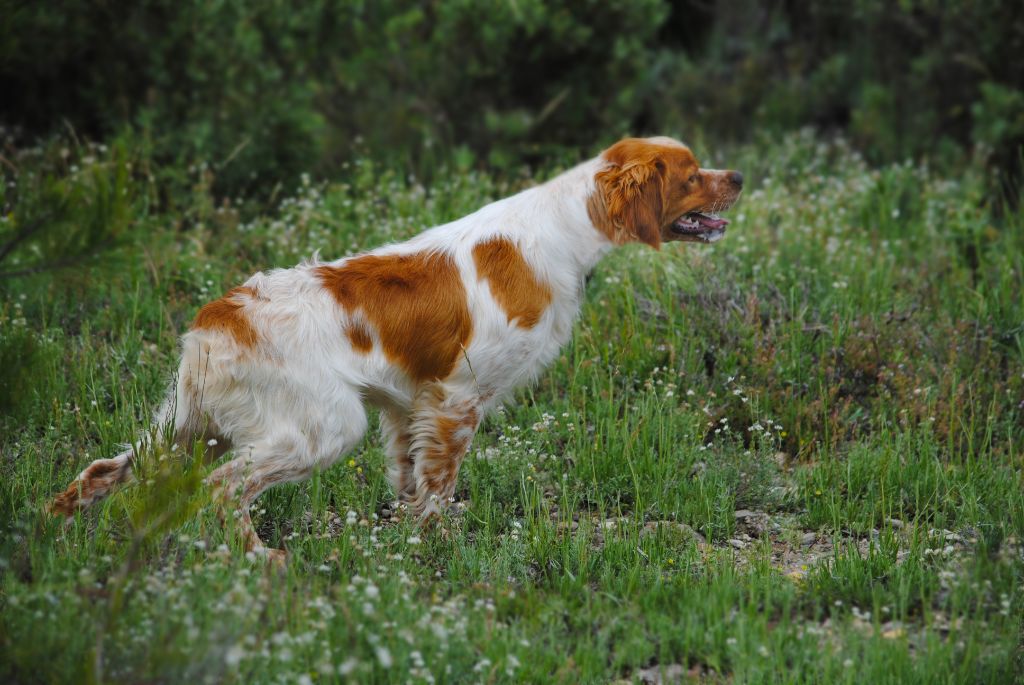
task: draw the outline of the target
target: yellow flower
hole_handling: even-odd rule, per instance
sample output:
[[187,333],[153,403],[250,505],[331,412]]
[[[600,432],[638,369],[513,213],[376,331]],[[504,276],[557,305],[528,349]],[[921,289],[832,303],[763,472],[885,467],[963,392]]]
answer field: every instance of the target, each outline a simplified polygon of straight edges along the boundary
[[355,467],[356,465],[356,461],[353,459],[349,459],[348,462],[348,466],[351,467]]

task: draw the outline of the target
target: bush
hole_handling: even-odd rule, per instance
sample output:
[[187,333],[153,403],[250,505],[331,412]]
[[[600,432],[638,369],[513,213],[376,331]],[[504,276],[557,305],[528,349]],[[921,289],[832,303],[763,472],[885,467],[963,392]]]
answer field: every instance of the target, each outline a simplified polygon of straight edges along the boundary
[[400,160],[413,171],[427,171],[454,146],[463,145],[496,165],[515,164],[544,154],[550,146],[592,145],[595,132],[626,130],[630,126],[636,91],[642,87],[653,37],[668,11],[659,0],[639,0],[614,6],[598,2],[441,3],[430,5],[399,0],[361,4],[324,0],[302,4],[191,1],[171,4],[148,0],[124,10],[77,0],[63,0],[59,11],[32,5],[4,7],[14,26],[0,49],[2,89],[17,94],[8,117],[41,131],[60,126],[63,118],[97,136],[126,125],[138,128],[151,143],[158,162],[209,163],[221,193],[245,192],[348,157],[359,148]]
[[575,155],[626,132],[676,132],[692,140],[706,134],[722,141],[805,126],[846,129],[873,161],[891,161],[919,155],[946,157],[964,145],[982,142],[995,152],[992,163],[1011,172],[1019,167],[1024,47],[1024,4],[1000,0],[955,4],[918,0],[894,5],[875,0],[852,3],[766,4],[743,0],[708,3],[629,0],[619,3],[579,0],[497,2],[384,0],[372,3],[315,0],[303,4],[142,0],[128,5],[59,0],[45,4],[0,0],[7,28],[0,40],[0,88],[7,96],[2,118],[38,134],[69,127],[101,139],[130,128],[146,140],[159,167],[206,164],[218,196],[259,190],[270,195],[278,182],[292,183],[301,171],[326,172],[358,153],[384,159],[424,178],[452,158],[505,168],[571,150]]

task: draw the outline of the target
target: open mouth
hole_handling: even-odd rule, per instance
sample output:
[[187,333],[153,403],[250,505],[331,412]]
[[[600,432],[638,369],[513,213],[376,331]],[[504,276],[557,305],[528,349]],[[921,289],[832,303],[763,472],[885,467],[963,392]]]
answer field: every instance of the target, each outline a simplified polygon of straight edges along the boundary
[[678,235],[691,237],[704,242],[715,242],[724,236],[729,221],[715,215],[698,212],[690,212],[678,218],[672,225],[671,230]]

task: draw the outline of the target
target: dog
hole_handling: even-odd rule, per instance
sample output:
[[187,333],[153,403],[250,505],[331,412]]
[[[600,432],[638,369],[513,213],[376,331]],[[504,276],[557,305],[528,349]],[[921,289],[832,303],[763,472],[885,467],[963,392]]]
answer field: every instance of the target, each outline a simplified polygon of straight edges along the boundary
[[[424,521],[442,511],[453,498],[459,468],[484,415],[541,372],[569,339],[582,302],[585,277],[614,246],[637,242],[656,248],[669,241],[713,242],[723,237],[728,222],[715,214],[732,206],[742,191],[743,175],[733,170],[702,169],[690,149],[669,137],[623,139],[598,155],[543,184],[487,205],[462,219],[427,230],[410,240],[332,262],[315,259],[291,268],[262,272],[201,308],[182,339],[180,367],[151,433],[183,446],[203,439],[233,457],[206,477],[219,496],[222,519],[232,507],[246,548],[281,563],[286,552],[264,547],[247,514],[255,497],[274,484],[307,479],[315,470],[330,467],[360,442],[368,428],[366,404],[379,407],[391,482],[399,500]],[[94,461],[50,504],[50,512],[65,518],[105,497],[117,484],[131,480],[136,447],[110,458]]]

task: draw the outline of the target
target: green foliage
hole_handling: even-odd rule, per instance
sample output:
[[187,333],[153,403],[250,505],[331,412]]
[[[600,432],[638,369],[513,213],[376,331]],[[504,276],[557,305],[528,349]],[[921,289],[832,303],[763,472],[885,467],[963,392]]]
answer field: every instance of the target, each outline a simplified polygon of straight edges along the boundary
[[[668,10],[657,0],[636,0],[623,6],[597,2],[456,2],[425,5],[402,0],[368,3],[321,1],[303,4],[226,2],[136,3],[125,10],[73,0],[60,9],[16,3],[6,14],[13,24],[6,43],[0,44],[0,83],[19,95],[11,119],[46,131],[66,117],[95,134],[132,126],[146,139],[160,165],[205,164],[214,175],[219,194],[259,189],[265,194],[279,181],[293,183],[302,171],[315,171],[366,149],[428,176],[456,144],[501,166],[539,159],[551,152],[593,142],[595,132],[628,129],[638,89],[644,88],[649,45]],[[56,49],[40,55],[41,36],[52,36]]]
[[[130,4],[0,0],[0,85],[3,129],[0,254],[0,679],[6,682],[332,682],[604,682],[679,674],[736,682],[1010,682],[1021,678],[1024,409],[1024,217],[1015,180],[1022,161],[1023,5],[1009,2],[792,3],[558,0],[501,2],[138,2]],[[198,307],[258,269],[291,265],[318,250],[332,258],[408,237],[534,182],[521,164],[540,165],[540,178],[623,133],[683,133],[706,163],[742,169],[750,180],[726,241],[711,248],[620,249],[594,273],[572,343],[537,385],[486,422],[462,468],[456,510],[441,530],[423,531],[401,515],[392,521],[383,447],[373,436],[335,468],[263,495],[251,515],[264,538],[292,555],[282,576],[244,557],[209,505],[201,445],[146,450],[138,482],[62,529],[40,510],[85,464],[139,435],[165,391],[181,332]],[[845,138],[782,133],[804,125],[845,133]]]
[[21,307],[16,303],[7,302],[9,309],[1,315],[4,321],[3,333],[0,337],[0,413],[19,420],[39,409],[39,405],[45,403],[52,390],[48,383],[49,373],[48,362],[53,351],[48,349],[48,342],[33,330],[27,328]]
[[187,190],[188,181],[168,170],[202,167],[219,198],[248,192],[271,197],[280,182],[291,188],[302,172],[335,174],[341,162],[368,155],[428,180],[451,159],[506,169],[525,163],[550,163],[557,155],[628,133],[683,133],[687,139],[744,140],[805,125],[844,130],[874,162],[914,157],[957,158],[959,147],[982,142],[1010,188],[1020,166],[1024,33],[1022,4],[1003,0],[952,4],[926,1],[786,4],[728,0],[711,3],[635,0],[613,4],[594,0],[447,2],[313,0],[303,4],[144,0],[125,7],[79,0],[43,4],[1,0],[7,29],[0,38],[0,90],[8,94],[2,119],[45,135],[69,127],[102,139],[127,131],[146,142],[158,185]]
[[108,150],[104,145],[91,145],[86,149],[69,149],[70,142],[19,152],[16,161],[27,166],[22,172],[5,169],[3,188],[0,197],[0,280],[83,264],[122,245],[136,223],[142,219],[136,207],[136,185],[130,177],[130,164],[121,146]]
[[[533,182],[465,169],[425,187],[384,165],[357,159],[332,183],[306,181],[267,209],[217,201],[206,170],[156,166],[139,138],[104,154],[70,146],[66,171],[54,164],[67,140],[4,155],[19,170],[8,213],[43,211],[45,197],[69,197],[61,227],[119,215],[119,258],[80,263],[76,269],[46,269],[0,283],[0,454],[0,680],[14,682],[297,682],[605,682],[681,672],[736,682],[1010,682],[1019,678],[1024,536],[1024,421],[1024,213],[986,200],[987,173],[979,158],[950,172],[930,164],[870,165],[843,140],[825,141],[805,132],[730,150],[723,160],[747,173],[748,189],[721,244],[619,249],[595,270],[572,342],[536,385],[486,421],[461,469],[456,508],[441,530],[425,531],[392,510],[383,446],[376,435],[310,482],[275,488],[259,499],[251,515],[264,540],[289,549],[289,569],[280,575],[245,557],[210,505],[202,445],[145,451],[137,482],[62,528],[40,511],[88,462],[137,437],[163,396],[178,353],[176,337],[201,305],[259,269],[291,265],[318,250],[330,258],[407,237]],[[124,210],[96,209],[117,169],[107,158],[130,162]],[[189,180],[166,211],[151,176]],[[23,266],[36,254],[28,240],[17,252]]]

